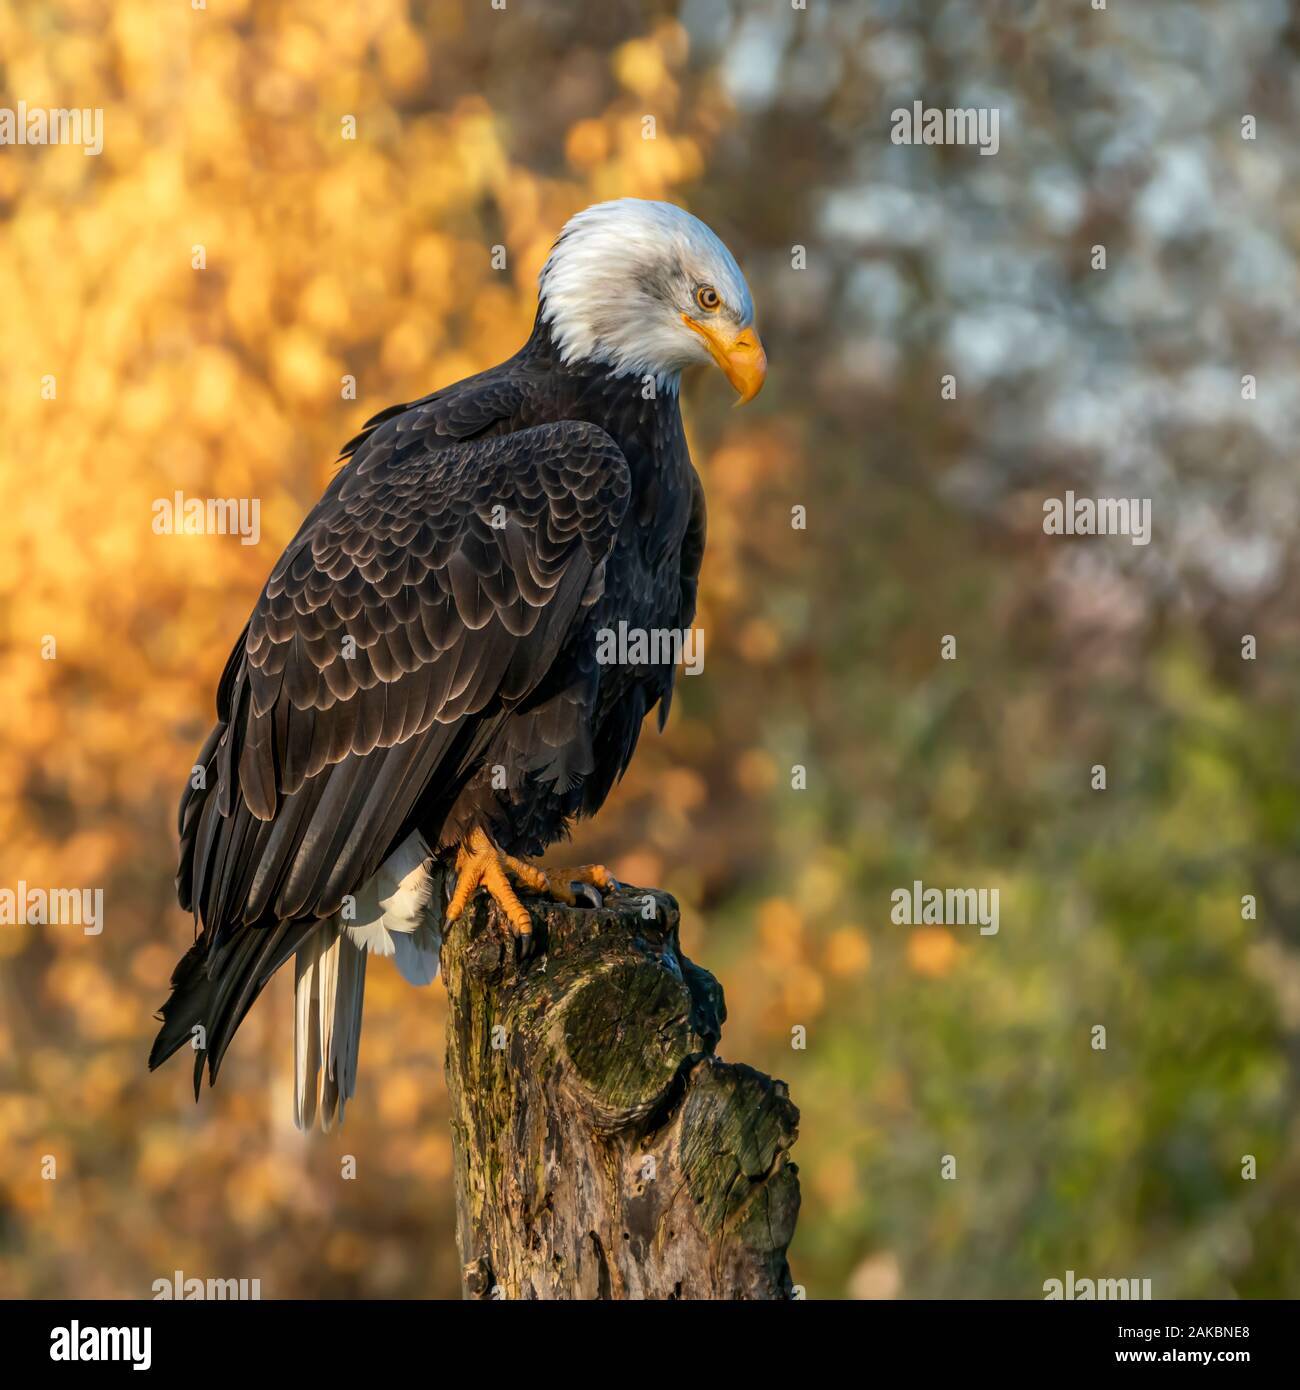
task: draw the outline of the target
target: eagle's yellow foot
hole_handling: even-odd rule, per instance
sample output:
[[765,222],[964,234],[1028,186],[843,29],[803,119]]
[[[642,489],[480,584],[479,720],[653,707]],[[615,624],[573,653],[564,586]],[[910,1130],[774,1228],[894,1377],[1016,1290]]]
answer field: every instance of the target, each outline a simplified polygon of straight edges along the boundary
[[448,924],[457,920],[479,887],[484,887],[505,913],[515,937],[526,938],[532,934],[532,919],[511,885],[511,879],[530,892],[548,896],[572,907],[577,901],[570,883],[589,884],[606,891],[618,886],[613,877],[601,864],[568,869],[545,870],[500,850],[482,829],[476,828],[459,848],[456,861],[457,885],[444,917]]
[[617,881],[603,865],[586,865],[570,868],[533,870],[543,878],[545,887],[538,891],[545,891],[554,899],[570,906],[576,905],[576,896],[572,890],[571,884],[590,885],[604,891],[611,891],[618,887]]
[[[447,923],[457,920],[479,887],[484,887],[501,908],[508,920],[515,936],[522,937],[531,935],[532,925],[529,913],[523,906],[510,883],[511,857],[499,850],[483,830],[476,828],[459,847],[456,860],[457,885],[445,914]],[[534,886],[516,870],[515,877],[529,887]],[[531,866],[522,865],[532,874]]]

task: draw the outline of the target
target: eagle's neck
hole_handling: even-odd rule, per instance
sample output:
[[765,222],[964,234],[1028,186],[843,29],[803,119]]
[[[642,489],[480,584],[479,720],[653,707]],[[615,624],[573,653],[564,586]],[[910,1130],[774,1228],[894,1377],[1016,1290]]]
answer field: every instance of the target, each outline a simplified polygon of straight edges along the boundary
[[679,374],[674,373],[667,389],[661,389],[658,380],[617,373],[604,361],[564,361],[547,326],[539,315],[529,339],[515,360],[537,384],[536,406],[551,419],[579,419],[598,425],[615,438],[631,469],[634,499],[656,497],[663,482],[681,482],[677,476],[690,468],[680,413]]
[[615,362],[598,349],[591,357],[565,360],[555,336],[554,323],[543,322],[543,311],[540,304],[531,334],[521,353],[533,363],[560,376],[575,380],[607,380],[617,383],[619,391],[633,391],[650,399],[669,398],[675,401],[680,393],[680,369],[652,370],[649,366],[623,365]]

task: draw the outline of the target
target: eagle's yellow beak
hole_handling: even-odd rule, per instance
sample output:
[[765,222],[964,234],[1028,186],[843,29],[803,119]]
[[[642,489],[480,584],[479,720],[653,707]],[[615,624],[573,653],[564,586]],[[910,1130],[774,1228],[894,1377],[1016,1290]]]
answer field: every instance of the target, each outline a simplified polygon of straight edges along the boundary
[[767,357],[754,328],[747,328],[732,336],[728,336],[713,326],[682,314],[683,321],[703,339],[715,361],[739,394],[738,406],[752,400],[760,391],[765,381],[767,372]]

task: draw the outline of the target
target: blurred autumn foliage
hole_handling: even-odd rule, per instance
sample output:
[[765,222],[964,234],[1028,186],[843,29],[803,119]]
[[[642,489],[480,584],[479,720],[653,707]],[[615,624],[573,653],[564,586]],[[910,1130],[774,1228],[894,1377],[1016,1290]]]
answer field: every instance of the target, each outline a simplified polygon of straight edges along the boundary
[[[151,1017],[191,928],[173,902],[174,804],[211,715],[216,679],[262,581],[364,418],[508,356],[529,331],[538,269],[559,226],[586,203],[624,194],[682,201],[718,229],[749,274],[773,368],[765,395],[735,416],[716,376],[688,383],[685,413],[711,507],[700,619],[708,658],[580,847],[683,901],[686,946],[727,988],[725,1052],[785,1078],[800,1109],[804,1208],[790,1260],[809,1297],[1036,1296],[1052,1276],[1152,1277],[1158,1297],[1300,1293],[1300,1138],[1295,1067],[1300,1014],[1295,428],[1298,410],[1294,259],[1300,224],[1294,129],[1296,35],[1279,6],[1226,25],[1227,3],[1178,6],[1199,42],[1135,13],[1049,18],[1045,4],[809,5],[806,12],[718,3],[493,6],[449,0],[171,6],[20,0],[0,10],[0,104],[103,107],[105,148],[0,148],[1,515],[0,885],[103,886],[106,929],[0,926],[0,1296],[138,1297],[170,1275],[260,1278],[264,1297],[453,1296],[458,1288],[442,1057],[445,995],[370,971],[358,1093],[341,1133],[302,1137],[291,1127],[291,981],[279,977],[244,1024],[216,1090],[194,1105],[184,1062],[145,1074]],[[988,98],[1009,113],[1000,156],[890,146],[888,110],[921,94],[935,104]],[[1156,497],[1154,544],[1048,541],[1040,501],[1066,488]],[[890,892],[914,881],[1001,890],[1001,931],[892,924]],[[261,541],[154,534],[152,503],[175,493],[261,499]],[[1249,370],[1270,386],[1247,415],[1236,379]],[[1237,134],[1240,111],[1257,109],[1265,134],[1249,149]],[[1109,245],[1111,270],[1089,279],[1095,243]],[[937,381],[953,371],[959,399],[941,404]]]

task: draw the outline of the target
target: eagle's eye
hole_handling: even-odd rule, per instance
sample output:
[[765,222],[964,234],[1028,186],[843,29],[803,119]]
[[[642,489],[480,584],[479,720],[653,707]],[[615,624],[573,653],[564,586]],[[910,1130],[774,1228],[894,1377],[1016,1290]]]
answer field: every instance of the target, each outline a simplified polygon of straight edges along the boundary
[[696,289],[695,294],[696,301],[701,308],[709,312],[716,312],[721,306],[722,302],[721,297],[715,288],[709,285],[701,285]]

